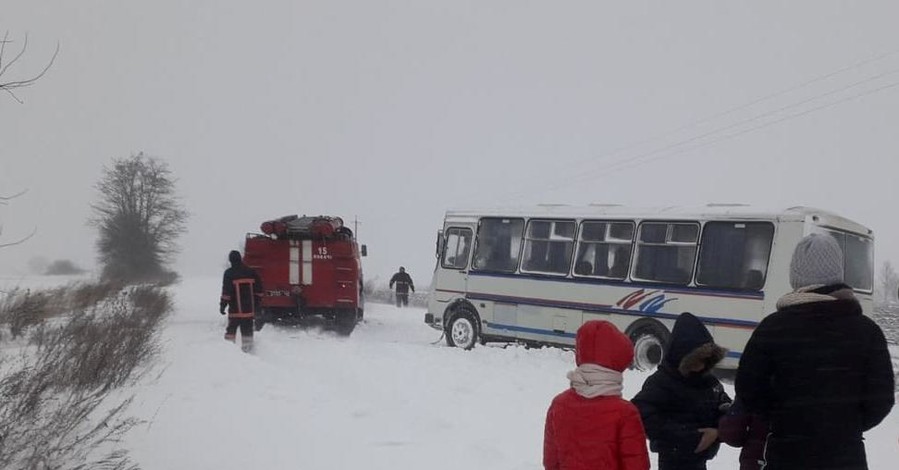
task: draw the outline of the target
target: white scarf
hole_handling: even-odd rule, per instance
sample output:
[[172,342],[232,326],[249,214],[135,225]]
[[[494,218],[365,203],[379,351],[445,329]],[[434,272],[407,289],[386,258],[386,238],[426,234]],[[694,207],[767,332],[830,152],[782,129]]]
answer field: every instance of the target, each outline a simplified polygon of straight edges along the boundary
[[584,363],[568,373],[567,377],[570,381],[571,387],[580,395],[586,398],[594,398],[598,396],[621,396],[623,388],[622,384],[623,376],[621,372],[606,368],[596,364]]
[[819,294],[810,291],[823,287],[823,285],[814,285],[797,289],[785,295],[778,300],[776,307],[782,309],[791,306],[809,303],[829,301],[833,301],[843,299],[855,299],[851,289],[841,289],[829,294]]

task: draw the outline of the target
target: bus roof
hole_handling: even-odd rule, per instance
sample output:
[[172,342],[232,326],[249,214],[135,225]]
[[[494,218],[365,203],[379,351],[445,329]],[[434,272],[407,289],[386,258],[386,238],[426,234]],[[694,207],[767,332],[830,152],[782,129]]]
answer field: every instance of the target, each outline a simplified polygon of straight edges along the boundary
[[701,219],[725,218],[729,219],[795,221],[804,221],[810,219],[818,225],[846,230],[871,236],[872,232],[869,228],[832,212],[816,208],[799,206],[775,210],[740,204],[710,204],[703,206],[683,206],[641,207],[610,204],[595,204],[584,206],[575,206],[555,204],[545,205],[485,208],[481,209],[455,209],[446,211],[446,219],[469,219],[477,217],[489,217],[566,218],[589,219],[597,218],[630,219]]

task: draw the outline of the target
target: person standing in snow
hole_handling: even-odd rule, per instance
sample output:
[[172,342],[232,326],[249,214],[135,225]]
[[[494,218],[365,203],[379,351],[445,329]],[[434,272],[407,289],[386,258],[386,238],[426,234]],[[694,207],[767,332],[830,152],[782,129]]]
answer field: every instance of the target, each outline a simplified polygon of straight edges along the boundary
[[883,331],[865,315],[850,286],[844,284],[844,264],[843,253],[837,241],[828,234],[811,234],[801,240],[795,249],[790,266],[790,283],[794,290],[778,299],[776,312],[763,319],[751,336],[742,355],[735,382],[736,392],[749,412],[762,414],[770,419],[771,431],[765,450],[766,470],[791,469],[867,469],[863,434],[881,422],[888,414],[894,403],[894,380],[889,353]]
[[740,470],[761,470],[764,466],[764,450],[769,430],[769,425],[766,419],[758,414],[747,413],[741,399],[737,396],[728,411],[719,421],[719,437],[721,441],[733,447],[742,448],[739,459],[740,465]]
[[644,383],[642,389],[632,400],[640,412],[650,443],[650,449],[658,454],[659,470],[705,470],[707,461],[716,455],[719,447],[717,426],[720,419],[732,402],[720,382],[710,373],[712,368],[724,358],[726,350],[715,344],[708,330],[697,317],[689,313],[682,313],[676,320],[663,360],[658,369]]
[[226,269],[223,276],[219,313],[225,315],[227,306],[228,320],[225,335],[226,340],[235,342],[237,329],[240,328],[242,350],[247,351],[252,349],[253,342],[254,320],[256,309],[261,303],[263,293],[261,281],[256,271],[244,264],[239,251],[230,251],[229,256],[230,268]]
[[399,267],[399,272],[395,273],[390,280],[388,288],[393,289],[394,284],[396,284],[396,289],[395,293],[396,297],[396,307],[408,306],[409,291],[415,292],[414,284],[409,274],[405,270],[403,266]]
[[648,470],[650,466],[645,435],[638,411],[634,405],[622,398],[622,373],[633,360],[634,350],[630,339],[609,322],[594,320],[581,325],[576,335],[576,369],[568,373],[571,387],[554,398],[547,413],[545,425],[543,463],[546,470],[589,470],[596,469],[619,470]]

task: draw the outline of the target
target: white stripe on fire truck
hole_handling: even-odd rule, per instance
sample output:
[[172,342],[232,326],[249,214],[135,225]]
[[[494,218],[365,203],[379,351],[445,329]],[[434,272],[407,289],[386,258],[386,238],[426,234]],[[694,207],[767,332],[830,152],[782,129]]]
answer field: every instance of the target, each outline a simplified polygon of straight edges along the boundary
[[312,248],[312,240],[302,240],[302,285],[312,285],[313,281],[313,274],[312,263],[313,259]]
[[292,285],[300,285],[300,249],[296,240],[290,241],[289,266],[289,283]]

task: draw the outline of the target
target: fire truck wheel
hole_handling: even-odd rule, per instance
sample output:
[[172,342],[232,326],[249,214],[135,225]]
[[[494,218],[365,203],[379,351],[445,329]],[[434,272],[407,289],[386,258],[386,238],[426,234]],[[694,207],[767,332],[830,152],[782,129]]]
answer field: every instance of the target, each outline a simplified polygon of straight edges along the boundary
[[354,310],[338,311],[335,320],[337,333],[342,336],[349,336],[354,329],[357,321],[356,314],[358,313]]
[[474,315],[467,309],[463,308],[454,314],[447,327],[446,336],[448,345],[468,350],[472,349],[478,341],[479,332],[477,322]]

